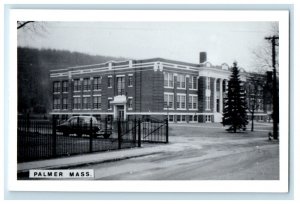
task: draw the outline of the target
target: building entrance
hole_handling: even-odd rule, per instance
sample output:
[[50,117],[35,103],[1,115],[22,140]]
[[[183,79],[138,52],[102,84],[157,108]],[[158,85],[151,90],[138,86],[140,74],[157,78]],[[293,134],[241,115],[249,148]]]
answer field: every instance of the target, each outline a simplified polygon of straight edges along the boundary
[[117,110],[117,118],[123,120],[124,120],[124,105],[118,105],[116,106]]

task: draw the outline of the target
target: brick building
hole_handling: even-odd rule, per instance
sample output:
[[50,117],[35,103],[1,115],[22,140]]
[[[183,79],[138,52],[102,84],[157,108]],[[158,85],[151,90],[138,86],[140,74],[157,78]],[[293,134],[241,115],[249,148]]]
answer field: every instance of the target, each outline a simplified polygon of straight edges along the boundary
[[[210,63],[206,61],[206,53],[200,53],[200,63],[196,64],[158,58],[139,60],[131,60],[119,62],[112,61],[101,64],[71,67],[65,69],[53,70],[50,73],[51,82],[53,85],[53,109],[51,114],[67,117],[69,115],[94,115],[99,118],[108,116],[115,119],[120,118],[124,119],[153,117],[162,119],[168,117],[170,122],[221,122],[222,118],[223,102],[226,86],[231,73],[228,65],[224,63],[220,66],[214,66]],[[247,75],[246,71],[241,71],[240,75],[242,81],[246,81]]]

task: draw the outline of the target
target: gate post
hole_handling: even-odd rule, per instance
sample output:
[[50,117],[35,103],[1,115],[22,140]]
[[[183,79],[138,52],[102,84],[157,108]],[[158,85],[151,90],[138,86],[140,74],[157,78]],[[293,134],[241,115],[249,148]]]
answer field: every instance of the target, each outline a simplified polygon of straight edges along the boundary
[[52,153],[53,157],[56,157],[56,143],[57,141],[56,138],[57,140],[56,135],[56,121],[57,123],[55,115],[53,115],[52,122]]
[[169,133],[168,129],[169,131],[168,123],[168,119],[166,119],[166,143],[170,142],[169,141],[169,140],[168,136],[169,138]]
[[93,130],[92,121],[92,117],[90,120],[90,133],[89,148],[90,152],[93,152],[92,146],[93,144],[93,140],[92,142],[93,138]]
[[121,123],[120,119],[117,120],[118,126],[118,149],[121,149],[121,141],[122,143],[121,138]]
[[141,147],[141,121],[139,118],[138,123],[138,147]]

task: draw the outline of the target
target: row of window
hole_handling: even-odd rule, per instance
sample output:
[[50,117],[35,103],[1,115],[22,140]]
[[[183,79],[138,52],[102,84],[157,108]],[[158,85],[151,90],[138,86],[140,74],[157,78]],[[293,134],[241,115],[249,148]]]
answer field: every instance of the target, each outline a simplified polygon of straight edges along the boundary
[[[164,72],[164,87],[167,88],[174,88],[174,74],[172,73]],[[186,83],[187,85],[186,78],[187,78],[186,75],[182,74],[177,74],[177,80],[176,85],[178,89],[186,89]],[[197,76],[190,76],[189,79],[189,89],[193,89],[196,90],[198,89]]]
[[[73,91],[81,91],[83,88],[83,91],[90,91],[91,89],[96,90],[101,90],[102,78],[103,77],[95,77],[92,79],[88,78],[84,78],[82,81],[79,79],[74,79],[73,86]],[[64,92],[68,92],[68,80],[61,81],[63,82],[57,81],[53,82],[53,92],[55,93]],[[123,77],[116,77],[117,79],[117,83],[118,91],[119,95],[124,95],[125,93],[125,76],[121,76]],[[107,87],[112,89],[113,85],[113,80],[112,76],[108,76]],[[129,75],[128,78],[128,87],[132,87],[133,85],[133,75]],[[62,90],[61,87],[61,83],[62,85]]]
[[[81,97],[73,97],[73,109],[92,109],[90,108],[97,109],[101,109],[101,96],[93,96],[93,98],[90,97],[92,96],[85,96]],[[54,98],[53,103],[53,109],[64,109],[64,110],[68,109],[68,99],[69,98],[65,97],[61,99],[59,98]],[[127,103],[129,111],[133,106],[133,100],[132,98],[128,98],[128,103]],[[108,100],[108,109],[111,109],[111,105],[110,103],[112,100],[110,97]],[[62,101],[62,105],[61,103]]]
[[[192,115],[168,115],[169,121],[170,122],[198,122],[198,117],[202,117],[204,116]],[[212,122],[212,116],[210,115],[205,115],[204,120],[204,122]]]
[[[174,109],[174,94],[172,93],[164,93],[164,108],[167,109]],[[186,109],[186,94],[177,94],[176,97],[176,109]],[[189,95],[188,98],[188,108],[191,110],[197,110],[198,108],[198,96],[196,95]]]
[[[198,117],[202,117],[203,116],[193,115],[168,115],[169,121],[170,122],[198,122]],[[212,116],[210,115],[206,115],[204,118],[204,122],[212,122]]]

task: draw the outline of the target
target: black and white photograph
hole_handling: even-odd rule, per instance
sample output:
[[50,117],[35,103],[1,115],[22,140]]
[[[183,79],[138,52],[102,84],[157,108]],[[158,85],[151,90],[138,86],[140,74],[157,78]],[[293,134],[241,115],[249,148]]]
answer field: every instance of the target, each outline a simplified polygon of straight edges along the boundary
[[34,20],[18,18],[15,24],[16,33],[17,97],[17,105],[16,168],[15,174],[18,181],[86,181],[90,183],[102,181],[222,181],[281,181],[281,165],[288,161],[281,161],[280,153],[282,147],[282,140],[287,140],[288,132],[281,124],[281,113],[286,111],[281,93],[281,87],[287,87],[289,82],[280,80],[283,68],[288,69],[280,60],[282,41],[281,24],[276,20],[216,20],[170,21],[164,18],[160,21],[89,20]]

